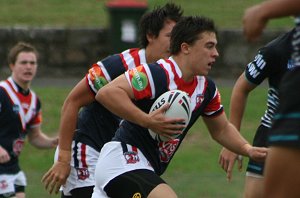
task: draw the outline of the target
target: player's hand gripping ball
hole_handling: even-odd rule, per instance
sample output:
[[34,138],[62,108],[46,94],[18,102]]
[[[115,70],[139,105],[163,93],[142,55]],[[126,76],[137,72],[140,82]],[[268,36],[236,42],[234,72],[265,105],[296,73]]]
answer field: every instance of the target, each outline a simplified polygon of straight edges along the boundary
[[[182,118],[185,120],[184,123],[186,126],[189,122],[191,117],[191,112],[192,114],[190,99],[186,92],[179,90],[172,90],[164,93],[159,97],[156,100],[153,104],[150,110],[150,112],[151,112],[159,108],[168,103],[170,104],[170,105],[169,109],[165,112],[165,116],[169,118]],[[154,132],[150,129],[149,128],[149,132],[152,138],[160,142],[163,141],[168,141],[169,139]],[[177,134],[172,137],[173,139],[177,138],[180,134]]]

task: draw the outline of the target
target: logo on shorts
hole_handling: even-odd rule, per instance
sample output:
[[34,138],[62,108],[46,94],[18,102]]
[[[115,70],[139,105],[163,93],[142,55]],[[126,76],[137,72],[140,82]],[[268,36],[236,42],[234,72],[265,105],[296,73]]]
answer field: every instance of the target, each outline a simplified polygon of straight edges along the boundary
[[129,152],[125,152],[124,155],[125,159],[127,162],[127,164],[134,164],[140,161],[137,152],[131,151],[127,151]]
[[78,179],[80,180],[84,180],[88,178],[89,178],[90,175],[88,169],[86,168],[76,168],[77,172]]
[[132,197],[133,198],[142,198],[142,197],[141,193],[137,192],[139,193],[135,193]]
[[5,189],[8,187],[7,181],[5,180],[1,180],[0,183],[0,189],[4,190]]

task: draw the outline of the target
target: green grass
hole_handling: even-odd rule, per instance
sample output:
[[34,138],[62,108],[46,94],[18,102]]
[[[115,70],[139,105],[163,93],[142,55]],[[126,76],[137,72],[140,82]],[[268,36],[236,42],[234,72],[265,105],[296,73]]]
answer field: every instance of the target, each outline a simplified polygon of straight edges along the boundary
[[[0,22],[0,26],[20,26],[43,27],[47,26],[78,27],[107,27],[109,24],[109,16],[106,4],[107,1],[101,0],[90,0],[86,1],[78,0],[42,0],[0,0],[0,14],[1,18]],[[263,1],[259,0],[187,0],[173,0],[176,4],[181,5],[185,11],[185,15],[205,15],[210,17],[216,21],[217,26],[223,29],[226,28],[241,28],[241,20],[245,8]],[[270,23],[270,28],[289,28],[294,24],[290,18],[285,18],[283,19],[275,20]],[[148,7],[151,9],[158,5],[163,5],[167,0],[148,0]]]
[[[244,177],[245,172],[235,172],[231,183],[227,183],[225,174],[218,165],[218,157],[221,146],[214,142],[200,119],[192,129],[181,146],[163,177],[175,190],[180,197],[189,198],[217,198],[215,197],[229,198],[242,197]],[[54,197],[58,198],[60,196],[49,195],[44,189],[40,181],[43,174],[52,166],[54,150],[37,150],[27,143],[21,156],[20,163],[27,176],[28,182],[27,193],[27,197],[32,198],[47,198]],[[61,107],[64,99],[70,90],[69,88],[60,88],[50,87],[48,88],[34,87],[34,89],[42,101],[43,107],[43,113],[44,119],[42,127],[43,131],[50,135],[54,134],[58,128]],[[251,141],[257,127],[259,123],[260,117],[263,113],[265,108],[266,94],[265,88],[258,88],[250,95],[245,117],[242,127],[242,133],[247,139]],[[231,87],[219,87],[222,95],[222,102],[227,113],[231,91]]]

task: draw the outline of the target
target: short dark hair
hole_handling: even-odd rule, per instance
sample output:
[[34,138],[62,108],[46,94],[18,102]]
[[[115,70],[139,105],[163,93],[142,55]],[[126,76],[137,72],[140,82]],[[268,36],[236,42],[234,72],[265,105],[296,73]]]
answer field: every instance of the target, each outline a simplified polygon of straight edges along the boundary
[[13,46],[9,52],[8,57],[8,64],[15,64],[17,57],[20,54],[18,53],[25,52],[34,52],[38,59],[38,53],[35,47],[28,43],[23,42],[19,42],[14,46]]
[[170,45],[170,52],[173,56],[174,55],[178,54],[181,50],[181,45],[182,43],[186,43],[191,45],[196,42],[199,38],[198,37],[200,33],[207,32],[213,32],[217,34],[217,30],[212,19],[207,18],[202,16],[186,16],[188,17],[183,17],[174,27],[172,30],[171,34]]
[[152,35],[156,37],[158,37],[161,30],[164,26],[164,25],[167,20],[171,20],[177,22],[178,22],[181,17],[183,13],[183,11],[180,6],[178,6],[173,3],[167,3],[162,7],[158,6],[152,11],[143,15],[140,20],[139,23],[139,43],[142,48],[146,48],[148,44],[147,35]]

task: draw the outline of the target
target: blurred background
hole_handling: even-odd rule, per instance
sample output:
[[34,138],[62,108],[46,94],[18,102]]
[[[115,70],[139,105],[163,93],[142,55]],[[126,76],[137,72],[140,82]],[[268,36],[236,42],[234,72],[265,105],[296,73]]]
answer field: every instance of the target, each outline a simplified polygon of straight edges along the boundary
[[[65,98],[71,89],[86,73],[88,68],[97,61],[114,52],[119,52],[132,46],[138,46],[135,35],[138,31],[136,24],[141,14],[158,6],[163,5],[169,1],[159,0],[121,0],[117,1],[91,0],[86,1],[78,0],[0,0],[0,80],[5,79],[9,74],[6,58],[9,48],[19,41],[27,41],[36,46],[40,54],[38,74],[33,84],[33,88],[40,97],[43,105],[43,131],[49,134],[55,134],[58,129],[61,107]],[[171,1],[182,6],[185,15],[204,15],[214,19],[219,30],[218,47],[220,55],[210,74],[216,80],[222,95],[222,100],[227,113],[232,85],[259,48],[277,36],[293,27],[293,20],[289,18],[274,20],[269,23],[258,43],[247,43],[242,34],[242,16],[245,8],[262,1],[258,0],[175,0]],[[242,197],[245,168],[241,174],[235,170],[233,179],[230,183],[226,181],[226,175],[218,165],[218,156],[221,147],[211,139],[203,123],[199,120],[186,138],[163,177],[175,190],[181,198],[225,198]],[[28,178],[27,197],[34,198],[61,197],[57,195],[49,195],[43,188],[40,181],[42,176],[52,165],[54,151],[44,151],[38,150],[26,144],[25,149],[21,156],[21,166],[24,170]],[[241,132],[250,142],[265,108],[266,89],[262,87],[255,90],[249,100]]]

